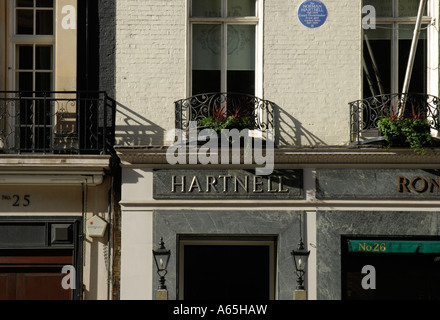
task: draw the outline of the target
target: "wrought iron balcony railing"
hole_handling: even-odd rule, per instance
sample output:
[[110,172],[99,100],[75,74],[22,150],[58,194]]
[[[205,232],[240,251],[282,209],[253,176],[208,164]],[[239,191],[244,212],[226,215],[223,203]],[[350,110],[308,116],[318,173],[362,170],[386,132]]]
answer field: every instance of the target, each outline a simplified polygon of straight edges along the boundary
[[418,94],[410,93],[404,94],[396,93],[392,94],[380,95],[360,100],[354,101],[349,103],[350,109],[350,142],[353,144],[364,144],[382,140],[385,138],[379,132],[377,124],[380,118],[398,116],[402,109],[405,113],[400,115],[403,117],[416,117],[424,119],[428,119],[432,130],[440,130],[440,98],[426,94]]
[[115,115],[116,105],[114,100],[108,97],[105,92],[34,92],[0,91],[0,152],[10,154],[32,153],[51,154],[109,154],[114,146],[115,132]]
[[274,103],[251,95],[236,93],[206,93],[179,100],[175,102],[175,127],[183,132],[187,132],[191,122],[196,122],[198,128],[204,127],[203,120],[205,118],[216,119],[220,121],[225,119],[230,116],[235,117],[246,118],[246,123],[245,127],[250,130],[256,130],[261,132],[264,140],[270,132],[270,138],[274,139],[273,133],[274,127]]

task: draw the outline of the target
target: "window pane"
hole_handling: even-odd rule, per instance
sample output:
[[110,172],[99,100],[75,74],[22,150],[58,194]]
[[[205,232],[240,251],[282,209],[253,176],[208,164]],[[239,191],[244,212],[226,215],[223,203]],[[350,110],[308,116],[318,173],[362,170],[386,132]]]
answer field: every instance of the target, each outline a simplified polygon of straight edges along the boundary
[[33,68],[33,47],[30,45],[17,45],[17,58],[16,65],[17,69],[24,70],[29,69],[27,70],[32,70]]
[[364,30],[365,37],[364,38],[363,54],[364,64],[363,74],[364,78],[363,83],[363,92],[364,98],[382,94],[387,94],[391,93],[391,39],[392,33],[389,25],[377,25],[377,29],[368,29]]
[[39,70],[52,70],[52,46],[37,46],[36,49],[36,69]]
[[192,3],[192,16],[195,17],[220,17],[221,15],[221,0],[193,0]]
[[392,11],[392,1],[395,1],[393,0],[364,0],[363,2],[363,6],[370,5],[374,7],[376,11],[376,16],[379,17],[391,17],[393,16]]
[[[427,71],[427,30],[421,30],[413,66],[412,71],[409,89],[408,92],[413,93],[426,93]],[[413,32],[415,25],[399,25],[399,89],[403,88],[404,81],[408,62],[409,54],[412,42]],[[427,25],[422,25],[423,29]]]
[[[420,0],[399,0],[399,4],[398,8],[400,17],[413,16],[417,16]],[[428,14],[427,13],[427,7],[425,4],[425,8],[424,15]]]
[[219,70],[221,66],[221,29],[220,25],[193,25],[193,58],[192,63],[193,65],[193,69],[200,70]]
[[221,90],[221,77],[220,70],[193,70],[192,75],[192,94],[195,95],[203,93],[207,93],[220,92]]
[[43,98],[39,98],[41,99],[36,99],[34,103],[35,107],[34,116],[34,120],[35,124],[40,125],[44,125],[49,126],[51,121],[51,116],[50,118],[51,112],[51,105],[50,100],[46,100]]
[[19,139],[20,145],[20,149],[24,151],[25,150],[31,150],[32,148],[32,140],[31,135],[32,137],[32,131],[30,127],[22,127],[21,130],[20,130],[16,132],[20,134]]
[[228,92],[237,92],[242,93],[255,94],[255,26],[251,25],[228,25],[227,33],[228,35],[227,47],[228,57],[228,76],[227,78],[228,84],[227,88]]
[[37,72],[35,75],[35,90],[38,91],[51,91],[52,85],[52,73],[46,72],[48,73]]
[[51,10],[37,10],[36,15],[36,34],[39,35],[53,35],[53,11]]
[[46,150],[50,148],[50,132],[51,134],[50,128],[46,127],[47,128],[36,128],[35,131],[35,135],[34,139],[35,147],[34,145],[35,151],[40,151]]
[[228,70],[255,70],[255,25],[228,25],[228,39],[227,43],[228,47]]
[[239,70],[241,71],[234,70],[230,70],[227,77],[228,85],[227,92],[240,93],[252,95],[255,95],[255,71],[249,71]]
[[17,88],[18,90],[27,91],[33,91],[33,77],[31,72],[19,72],[16,74]]
[[256,15],[256,9],[255,11],[256,4],[256,0],[228,0],[228,16],[233,17],[254,16]]
[[36,7],[53,7],[53,0],[36,0]]
[[33,5],[34,0],[17,0],[16,2],[16,6],[19,7],[33,7],[34,3]]
[[33,10],[23,10],[19,9],[21,10],[17,10],[17,34],[23,34],[32,35],[33,33]]
[[214,92],[220,91],[221,50],[221,25],[193,25],[193,40],[192,55],[193,83],[193,94],[201,93]]

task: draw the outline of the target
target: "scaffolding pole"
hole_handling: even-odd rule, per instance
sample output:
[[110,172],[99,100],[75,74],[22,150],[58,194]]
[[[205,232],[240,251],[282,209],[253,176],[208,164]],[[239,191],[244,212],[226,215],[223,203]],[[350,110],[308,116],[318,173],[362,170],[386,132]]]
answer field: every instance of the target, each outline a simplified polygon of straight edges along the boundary
[[421,0],[419,4],[418,13],[412,41],[409,55],[407,67],[402,90],[401,107],[399,111],[399,117],[403,117],[405,110],[405,101],[404,97],[407,92],[408,94],[409,85],[411,78],[412,71],[415,57],[419,38],[422,20],[424,9],[425,11],[426,1],[428,0]]
[[366,34],[364,34],[364,38],[369,54],[372,64],[373,69],[376,79],[379,90],[379,94],[382,95],[385,93],[383,87],[380,74],[379,69],[376,62],[372,48],[371,48],[369,40]]

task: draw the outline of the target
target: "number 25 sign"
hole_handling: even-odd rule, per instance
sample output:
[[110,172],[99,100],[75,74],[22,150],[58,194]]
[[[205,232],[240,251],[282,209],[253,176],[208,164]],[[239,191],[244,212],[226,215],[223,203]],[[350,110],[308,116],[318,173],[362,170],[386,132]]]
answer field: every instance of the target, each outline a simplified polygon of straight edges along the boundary
[[10,206],[15,207],[26,207],[30,206],[31,202],[31,196],[29,195],[24,195],[15,194],[11,195],[1,195],[1,198],[2,202],[6,202],[10,204]]

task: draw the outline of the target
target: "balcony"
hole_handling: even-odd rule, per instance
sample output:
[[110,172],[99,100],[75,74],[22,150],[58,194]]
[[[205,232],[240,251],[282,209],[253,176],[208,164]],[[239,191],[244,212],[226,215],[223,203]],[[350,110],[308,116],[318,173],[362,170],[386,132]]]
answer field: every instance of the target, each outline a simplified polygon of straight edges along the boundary
[[9,154],[90,154],[95,155],[111,153],[114,145],[115,133],[115,116],[116,104],[114,100],[108,97],[105,92],[32,92],[0,91],[0,153]]
[[248,129],[256,134],[254,135],[265,139],[269,138],[273,140],[274,126],[274,103],[251,95],[235,93],[206,93],[179,100],[175,102],[175,128],[180,130],[186,136],[182,138],[188,137],[188,131],[190,126],[190,122],[195,122],[198,129],[213,127],[206,124],[206,119],[219,123],[230,117],[240,121],[233,121],[225,129]]
[[431,135],[440,130],[440,98],[426,94],[416,94],[412,93],[404,94],[395,93],[376,96],[354,101],[349,103],[350,109],[350,141],[352,145],[362,145],[376,143],[382,143],[385,139],[378,130],[378,120],[385,117],[391,117],[394,115],[398,115],[400,110],[405,110],[402,116],[404,117],[428,119],[431,129]]

